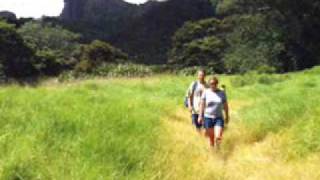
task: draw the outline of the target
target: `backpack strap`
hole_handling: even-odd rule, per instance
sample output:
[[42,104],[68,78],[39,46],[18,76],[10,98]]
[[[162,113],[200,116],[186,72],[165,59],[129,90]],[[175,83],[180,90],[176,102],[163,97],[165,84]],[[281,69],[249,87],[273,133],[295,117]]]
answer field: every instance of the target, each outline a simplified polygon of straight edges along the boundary
[[192,95],[193,95],[198,85],[198,82],[196,81],[194,81],[192,88]]
[[198,85],[198,81],[194,81],[194,82],[192,86],[191,99],[191,105],[193,106],[194,93]]

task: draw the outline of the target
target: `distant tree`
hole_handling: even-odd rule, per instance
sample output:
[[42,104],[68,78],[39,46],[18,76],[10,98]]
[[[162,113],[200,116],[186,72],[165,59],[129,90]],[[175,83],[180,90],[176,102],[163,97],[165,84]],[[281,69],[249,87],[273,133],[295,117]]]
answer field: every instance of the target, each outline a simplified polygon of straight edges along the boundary
[[152,0],[140,5],[139,6],[122,0],[65,0],[65,7],[60,17],[68,27],[83,34],[85,40],[90,41],[97,39],[103,40],[109,42],[127,52],[130,56],[136,62],[148,64],[162,64],[167,63],[167,52],[169,51],[171,43],[171,38],[175,31],[181,27],[186,21],[195,20],[199,20],[205,18],[213,17],[215,13],[213,8],[209,0],[175,0],[161,1]]
[[72,65],[73,61],[72,60],[73,53],[79,48],[79,40],[80,36],[59,26],[48,23],[36,22],[28,22],[18,29],[19,34],[21,35],[28,46],[36,51],[37,59],[35,66],[43,73],[49,75],[54,75],[58,73],[65,68]]
[[266,18],[267,16],[260,14],[253,15],[242,15],[234,17],[228,17],[234,19],[234,26],[233,30],[226,38],[229,46],[228,49],[224,55],[223,60],[227,71],[235,73],[239,72],[242,73],[252,70],[257,70],[262,68],[271,67],[266,69],[274,69],[279,72],[283,71],[283,67],[285,64],[285,59],[281,59],[281,55],[285,50],[284,39],[284,35],[281,28],[275,26],[267,22]]
[[14,25],[10,25],[0,20],[0,58],[1,74],[7,78],[23,78],[29,76],[33,76],[37,74],[37,72],[33,65],[34,55],[33,50],[26,45],[20,35],[16,31]]
[[128,55],[124,53],[119,49],[116,48],[112,46],[108,43],[98,40],[96,40],[91,43],[87,45],[83,45],[81,48],[80,61],[76,66],[76,71],[89,72],[93,70],[99,66],[103,64],[117,63],[124,62],[128,59]]
[[255,16],[258,14],[263,15],[265,19],[261,26],[268,27],[269,32],[279,34],[280,31],[284,35],[281,40],[283,44],[283,50],[278,58],[282,59],[283,66],[282,71],[289,71],[303,69],[312,67],[312,66],[320,64],[320,51],[318,50],[320,47],[320,2],[317,0],[271,0],[224,0],[218,2],[217,11],[219,17],[227,18],[231,16],[238,16],[236,17],[245,16]]
[[173,42],[172,49],[169,53],[169,63],[174,64],[185,66],[201,66],[208,65],[212,67],[214,71],[219,72],[223,72],[224,66],[221,60],[223,54],[227,46],[225,39],[225,36],[229,30],[229,26],[223,21],[213,18],[202,20],[201,21],[191,22],[186,23],[183,27],[178,30],[173,37]]
[[258,2],[262,3],[276,13],[274,20],[280,21],[279,25],[280,24],[284,27],[287,39],[286,44],[287,52],[287,57],[296,59],[296,64],[298,69],[310,68],[315,65],[320,64],[320,22],[320,0],[279,0],[275,1],[271,0],[258,0]]

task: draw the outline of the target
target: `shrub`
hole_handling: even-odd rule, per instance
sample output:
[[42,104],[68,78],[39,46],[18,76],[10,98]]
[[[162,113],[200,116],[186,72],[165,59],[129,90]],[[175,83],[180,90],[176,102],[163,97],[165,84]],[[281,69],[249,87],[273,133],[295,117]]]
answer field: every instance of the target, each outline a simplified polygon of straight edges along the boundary
[[64,82],[73,81],[75,78],[75,76],[72,71],[68,71],[61,73],[58,77],[58,81],[60,82]]
[[24,78],[28,76],[33,76],[37,74],[37,72],[33,65],[34,58],[34,54],[33,50],[26,45],[20,35],[15,30],[14,26],[8,24],[0,20],[0,61],[2,73],[6,78]]
[[223,60],[225,64],[227,70],[233,73],[245,73],[249,71],[256,70],[263,73],[271,73],[275,71],[281,71],[283,63],[279,58],[280,54],[284,51],[284,45],[282,41],[283,35],[279,28],[272,24],[268,24],[268,16],[260,14],[254,15],[244,15],[240,16],[236,19],[232,17],[234,20],[235,27],[232,32],[227,36],[226,40],[230,46],[224,55]]
[[101,70],[97,70],[96,71],[96,67],[101,69],[101,66],[105,66],[104,64],[122,63],[123,62],[127,60],[128,60],[128,55],[124,53],[119,49],[116,48],[105,42],[97,40],[96,40],[91,43],[87,45],[83,45],[81,48],[80,53],[80,60],[77,65],[76,63],[75,70],[76,72],[83,73],[90,73],[94,71],[96,72]]
[[37,58],[35,58],[34,66],[36,66],[37,70],[46,75],[56,75],[62,71],[62,70],[70,68],[70,60],[74,54],[74,52],[78,50],[80,44],[79,43],[80,35],[77,34],[63,28],[63,27],[49,23],[45,23],[41,21],[39,22],[28,22],[18,29],[18,33],[22,36],[25,43],[36,52]]
[[100,76],[119,77],[119,76],[132,77],[139,77],[148,76],[153,74],[152,69],[147,66],[135,64],[104,64],[104,65],[99,67],[95,70],[94,74]]
[[187,67],[198,66],[211,66],[217,72],[223,72],[224,68],[221,58],[223,53],[226,48],[226,43],[222,37],[227,31],[227,26],[224,25],[224,22],[214,18],[209,18],[211,19],[207,19],[195,22],[188,22],[181,28],[177,31],[173,37],[172,49],[169,53],[169,63],[177,65],[182,65]]

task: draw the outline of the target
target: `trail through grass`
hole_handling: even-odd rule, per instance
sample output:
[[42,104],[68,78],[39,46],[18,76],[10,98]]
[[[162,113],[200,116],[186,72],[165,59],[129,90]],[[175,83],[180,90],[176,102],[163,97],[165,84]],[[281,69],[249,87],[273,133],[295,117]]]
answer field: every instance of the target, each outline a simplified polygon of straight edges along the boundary
[[304,159],[300,159],[295,161],[289,161],[281,157],[283,148],[281,147],[287,140],[285,135],[279,134],[274,134],[270,135],[263,140],[258,142],[249,138],[237,117],[238,112],[246,103],[236,102],[231,102],[233,122],[225,133],[224,140],[224,144],[220,152],[216,152],[209,148],[209,142],[203,135],[199,135],[188,121],[190,118],[185,110],[179,109],[175,114],[163,119],[162,124],[164,128],[162,134],[167,134],[160,139],[163,145],[155,157],[155,170],[158,170],[158,174],[155,174],[154,179],[197,179],[201,180],[212,179],[266,179],[270,180],[277,179],[319,179],[320,175],[318,162],[320,162],[320,154],[316,153]]
[[[231,122],[224,136],[222,148],[220,152],[214,152],[210,150],[208,140],[204,137],[199,135],[191,125],[189,114],[185,109],[179,109],[173,114],[165,118],[162,122],[164,128],[163,133],[167,136],[162,136],[161,140],[164,145],[159,151],[155,161],[161,163],[155,168],[160,170],[156,179],[228,179],[232,180],[247,179],[252,179],[256,180],[265,179],[320,179],[319,165],[320,153],[318,134],[320,121],[319,116],[319,89],[316,84],[320,82],[319,76],[315,77],[310,76],[316,69],[309,72],[291,75],[295,79],[289,79],[282,83],[270,85],[256,85],[240,88],[236,88],[230,91]],[[160,155],[165,153],[165,157]]]
[[[165,75],[155,77],[132,79],[123,78],[111,79],[98,79],[60,84],[56,84],[49,81],[37,87],[23,87],[11,85],[0,89],[0,179],[138,179],[184,180],[229,179],[320,179],[319,163],[320,159],[320,105],[320,68],[316,68],[303,72],[284,75],[238,76],[221,76],[220,82],[226,85],[231,108],[231,122],[225,134],[220,152],[212,152],[207,139],[197,133],[191,124],[190,115],[182,106],[184,93],[189,83],[193,81],[193,77]],[[241,80],[240,84],[236,85],[232,82]],[[251,77],[253,82],[245,84]]]

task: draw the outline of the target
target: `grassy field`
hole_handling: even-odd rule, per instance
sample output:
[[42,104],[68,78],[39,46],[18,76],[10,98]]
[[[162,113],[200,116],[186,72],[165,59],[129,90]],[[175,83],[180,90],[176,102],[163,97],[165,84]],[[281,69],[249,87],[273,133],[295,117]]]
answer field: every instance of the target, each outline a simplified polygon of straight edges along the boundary
[[319,137],[320,131],[320,67],[303,72],[284,75],[271,75],[221,76],[221,82],[227,85],[228,96],[231,106],[231,122],[225,134],[222,150],[218,153],[209,151],[207,140],[196,133],[190,124],[189,115],[182,105],[186,88],[193,78],[165,75],[147,78],[131,79],[122,78],[114,79],[99,79],[59,84],[50,81],[36,87],[5,86],[0,88],[0,179],[7,179],[319,179],[320,143]]

